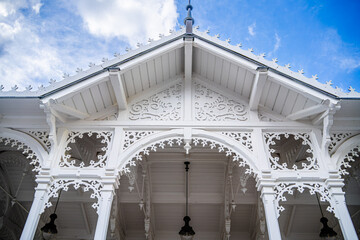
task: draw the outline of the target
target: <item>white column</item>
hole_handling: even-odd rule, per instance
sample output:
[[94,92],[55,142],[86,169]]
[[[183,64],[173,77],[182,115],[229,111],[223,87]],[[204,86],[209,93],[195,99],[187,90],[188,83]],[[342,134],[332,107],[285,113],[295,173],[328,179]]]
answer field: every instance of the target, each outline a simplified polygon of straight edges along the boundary
[[101,191],[101,197],[98,212],[98,218],[95,233],[94,240],[106,240],[108,227],[109,223],[112,204],[113,199],[114,195],[114,184],[105,184],[102,190]]
[[280,228],[279,226],[275,202],[275,193],[263,192],[261,196],[264,206],[266,220],[267,228],[270,240],[280,240],[281,238]]
[[338,218],[342,233],[345,240],[354,240],[358,239],[355,229],[346,205],[344,193],[340,187],[332,187],[330,189],[332,205],[334,208],[337,219]]
[[21,235],[20,240],[30,240],[34,239],[34,237],[39,221],[42,212],[44,207],[45,202],[47,199],[46,194],[47,196],[48,185],[49,187],[50,179],[47,177],[43,178],[42,176],[38,176],[36,181],[38,182],[38,185],[36,189],[32,205],[29,213],[24,227]]
[[269,240],[281,240],[281,234],[279,225],[277,212],[276,205],[276,194],[274,190],[275,183],[271,176],[271,170],[263,170],[261,174],[261,178],[257,178],[257,187],[258,191],[261,191],[261,198],[263,202],[266,221],[267,229],[269,237]]

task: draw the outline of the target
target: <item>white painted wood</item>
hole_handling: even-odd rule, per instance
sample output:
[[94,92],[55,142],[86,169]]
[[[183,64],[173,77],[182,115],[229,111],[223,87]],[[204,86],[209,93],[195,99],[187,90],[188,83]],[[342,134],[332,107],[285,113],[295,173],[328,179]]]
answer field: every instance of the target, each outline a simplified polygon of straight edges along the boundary
[[84,101],[86,108],[87,109],[89,114],[96,112],[96,108],[91,94],[89,89],[87,89],[81,92],[82,97],[84,100]]
[[273,108],[274,111],[281,114],[281,113],[286,102],[285,101],[287,97],[289,90],[286,88],[282,86],[281,86],[279,90],[279,91],[278,95],[275,101],[275,104]]
[[88,113],[82,112],[71,107],[61,104],[51,104],[51,108],[52,108],[57,111],[71,116],[80,119],[84,119],[88,117],[89,117],[89,115]]
[[[113,105],[109,91],[107,86],[107,82],[103,82],[98,85],[100,92],[102,100],[104,104],[104,108],[105,107]],[[74,100],[75,104],[77,103]]]
[[140,71],[139,67],[135,67],[137,68],[133,68],[131,71],[134,83],[135,93],[135,94],[143,91],[144,89],[144,88],[142,84],[140,75]]
[[116,101],[118,106],[119,110],[122,110],[127,108],[127,103],[125,89],[122,78],[121,77],[120,72],[115,71],[110,73],[110,81],[113,88],[116,93],[115,94]]
[[97,112],[102,110],[105,107],[102,99],[100,91],[98,87],[99,86],[94,86],[90,88],[91,95],[95,104],[96,110]]
[[238,68],[237,66],[231,63],[230,67],[229,78],[228,84],[227,87],[232,90],[235,91],[236,79],[237,81]]
[[262,72],[258,71],[255,76],[255,77],[251,92],[249,104],[250,110],[257,110],[263,91],[267,78],[267,72]]
[[150,88],[150,83],[149,76],[147,68],[147,63],[145,63],[140,65],[140,76],[143,90],[145,90],[149,88]]
[[291,114],[286,117],[290,119],[292,120],[296,120],[308,117],[322,112],[326,110],[327,107],[326,106],[322,104],[318,104],[318,105],[303,109],[304,110],[298,110],[300,111]]
[[149,76],[150,86],[150,87],[154,87],[152,86],[156,85],[156,80],[157,82],[156,78],[155,69],[155,64],[154,60],[150,60],[152,61],[147,62],[147,67]]

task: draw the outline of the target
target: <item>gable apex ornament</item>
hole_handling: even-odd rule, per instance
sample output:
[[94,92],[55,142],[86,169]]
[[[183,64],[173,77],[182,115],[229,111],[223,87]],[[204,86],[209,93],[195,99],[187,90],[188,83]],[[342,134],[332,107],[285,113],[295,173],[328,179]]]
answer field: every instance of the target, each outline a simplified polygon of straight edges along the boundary
[[193,29],[194,19],[192,17],[191,12],[193,8],[191,4],[191,0],[189,0],[189,2],[187,6],[186,7],[187,12],[187,16],[184,20],[184,24],[186,28],[186,34],[191,35],[189,34],[193,34]]

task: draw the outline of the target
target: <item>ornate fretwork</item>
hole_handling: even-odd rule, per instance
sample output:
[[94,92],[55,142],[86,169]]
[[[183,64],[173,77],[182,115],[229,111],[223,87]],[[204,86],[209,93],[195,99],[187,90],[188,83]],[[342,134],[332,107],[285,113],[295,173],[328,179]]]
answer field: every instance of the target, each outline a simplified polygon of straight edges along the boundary
[[245,105],[235,100],[231,99],[209,89],[198,83],[194,84],[195,93],[194,100],[195,102],[194,107],[195,115],[195,119],[199,121],[244,121],[248,120],[248,112]]
[[342,144],[346,139],[355,134],[352,132],[343,132],[339,133],[334,133],[330,135],[330,139],[331,141],[328,148],[329,153],[332,154],[337,148],[340,144]]
[[[66,142],[66,146],[59,165],[62,167],[77,167],[84,168],[82,167],[102,168],[105,166],[107,158],[110,153],[110,144],[112,136],[112,132],[70,132],[68,138]],[[80,159],[76,159],[73,155],[72,148],[76,148]],[[88,136],[85,142],[84,136]],[[97,160],[93,159],[97,158]]]
[[47,198],[45,202],[44,207],[41,212],[41,214],[44,210],[44,209],[52,206],[52,204],[49,200],[51,199],[49,198],[57,198],[59,190],[61,189],[64,191],[68,191],[69,187],[69,186],[73,185],[73,188],[76,190],[80,188],[80,186],[84,186],[82,188],[84,192],[88,192],[90,190],[94,191],[91,193],[90,198],[95,199],[98,201],[94,203],[93,202],[92,206],[96,211],[98,214],[99,202],[101,194],[102,185],[99,181],[93,180],[76,179],[70,180],[59,179],[54,182],[50,187],[49,191],[47,195]]
[[294,187],[298,192],[303,193],[305,189],[308,189],[310,194],[313,195],[316,193],[320,193],[320,201],[324,202],[325,201],[329,202],[330,206],[328,206],[326,210],[331,213],[335,213],[334,208],[331,201],[330,196],[329,190],[321,183],[304,183],[298,182],[296,183],[281,183],[277,185],[276,185],[275,189],[276,195],[276,200],[277,216],[279,217],[281,212],[285,210],[285,208],[284,207],[279,205],[280,200],[281,201],[287,201],[287,199],[284,195],[284,192],[288,194],[293,195],[294,191]]
[[[131,160],[124,166],[119,170],[123,174],[130,172],[130,167],[136,165],[136,160],[142,160],[144,155],[149,155],[151,151],[154,152],[159,148],[163,149],[167,146],[171,147],[176,144],[179,146],[183,145],[183,140],[180,138],[169,138],[167,139],[159,140],[141,149],[135,153],[130,157]],[[232,157],[232,160],[239,162],[239,167],[249,167],[245,170],[245,174],[249,174],[253,173],[253,169],[242,157],[242,156],[232,149],[220,143],[210,140],[203,138],[193,138],[193,143],[195,146],[200,145],[203,147],[208,147],[212,149],[216,149],[220,152],[224,152],[227,156]]]
[[51,147],[51,143],[49,139],[49,133],[48,131],[30,130],[29,129],[28,134],[29,134],[40,142],[46,147],[47,151],[50,151]]
[[183,87],[181,81],[173,86],[156,94],[153,95],[146,99],[136,102],[130,106],[129,117],[130,120],[154,120],[169,121],[180,120],[182,117],[182,97]]
[[252,139],[251,132],[221,132],[221,134],[225,135],[231,138],[240,143],[248,149],[248,150],[253,151],[252,143]]
[[245,170],[244,174],[249,174],[253,173],[253,170],[251,166],[237,153],[232,149],[222,144],[215,142],[215,141],[203,138],[194,138],[193,141],[194,146],[201,145],[204,147],[209,147],[212,149],[218,149],[219,152],[223,152],[227,155],[226,156],[232,157],[232,160],[238,162],[239,162],[239,167],[249,167]]
[[[296,170],[300,169],[305,170],[317,170],[319,167],[316,159],[314,156],[312,143],[311,143],[309,134],[305,133],[265,133],[264,136],[266,145],[269,152],[269,157],[272,169],[277,170],[283,170],[288,169],[288,164],[293,164],[291,169]],[[285,148],[284,145],[288,145]]]
[[149,155],[150,151],[155,152],[159,148],[164,149],[166,145],[167,146],[171,147],[176,144],[179,146],[184,142],[181,138],[174,137],[176,138],[169,138],[157,141],[141,149],[135,153],[130,157],[130,160],[125,167],[124,165],[120,170],[121,174],[126,174],[130,172],[132,166],[136,166],[136,161],[140,161],[142,160],[144,155]]
[[344,158],[342,158],[338,168],[339,170],[339,174],[342,175],[347,175],[350,173],[345,169],[350,168],[351,168],[351,163],[354,162],[355,162],[355,158],[358,158],[360,155],[360,145],[357,145],[357,146],[350,150],[350,152],[346,154]]
[[124,141],[123,150],[125,150],[128,148],[136,142],[150,135],[155,133],[155,131],[125,131],[124,134]]
[[0,143],[3,143],[4,145],[8,145],[17,150],[22,150],[22,154],[24,154],[25,155],[27,159],[31,160],[29,164],[34,166],[34,167],[32,171],[39,172],[41,169],[40,162],[38,156],[36,156],[35,152],[31,150],[28,146],[21,142],[13,139],[0,137]]

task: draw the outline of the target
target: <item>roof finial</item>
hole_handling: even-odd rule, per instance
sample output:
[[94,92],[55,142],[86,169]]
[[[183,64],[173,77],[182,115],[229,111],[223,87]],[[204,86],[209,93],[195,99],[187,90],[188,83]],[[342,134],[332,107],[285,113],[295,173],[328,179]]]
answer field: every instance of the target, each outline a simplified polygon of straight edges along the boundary
[[192,27],[194,23],[194,19],[192,17],[191,12],[193,8],[191,4],[191,0],[189,0],[189,2],[187,6],[186,7],[187,12],[188,12],[187,16],[184,20],[184,23],[186,27],[186,34],[192,34]]

